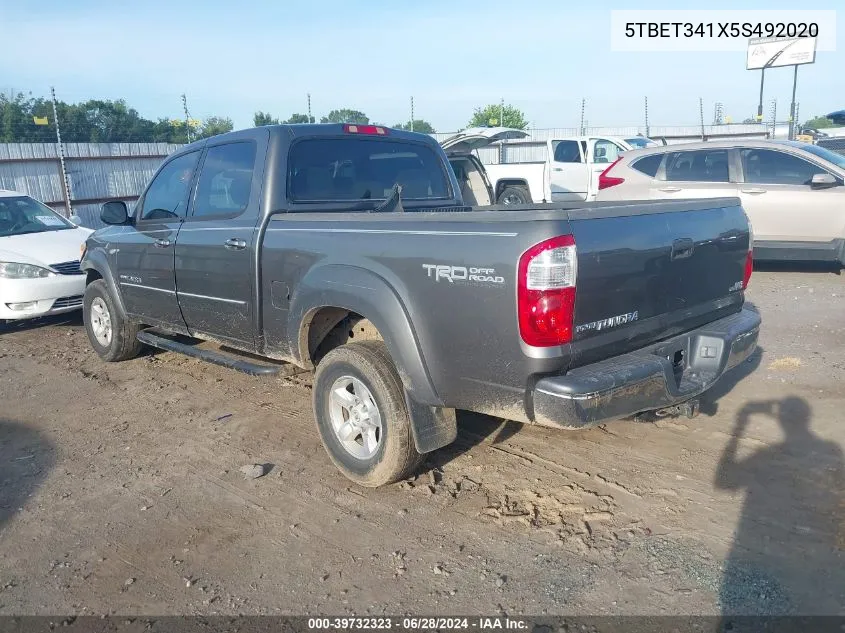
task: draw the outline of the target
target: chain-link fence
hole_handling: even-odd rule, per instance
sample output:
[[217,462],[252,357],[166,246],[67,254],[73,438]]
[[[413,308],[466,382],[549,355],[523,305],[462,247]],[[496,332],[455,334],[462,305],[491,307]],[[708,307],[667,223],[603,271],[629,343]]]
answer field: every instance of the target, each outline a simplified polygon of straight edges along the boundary
[[817,140],[817,145],[824,148],[837,152],[841,154],[845,155],[845,136],[840,138],[822,139]]

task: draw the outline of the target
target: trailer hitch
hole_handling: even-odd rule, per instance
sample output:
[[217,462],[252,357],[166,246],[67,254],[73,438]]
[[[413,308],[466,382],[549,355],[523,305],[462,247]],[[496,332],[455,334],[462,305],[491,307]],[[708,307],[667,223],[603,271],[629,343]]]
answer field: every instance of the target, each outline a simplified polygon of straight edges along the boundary
[[673,406],[655,410],[654,413],[657,417],[684,416],[691,419],[696,417],[699,413],[700,409],[700,401],[697,399],[692,399],[685,402]]

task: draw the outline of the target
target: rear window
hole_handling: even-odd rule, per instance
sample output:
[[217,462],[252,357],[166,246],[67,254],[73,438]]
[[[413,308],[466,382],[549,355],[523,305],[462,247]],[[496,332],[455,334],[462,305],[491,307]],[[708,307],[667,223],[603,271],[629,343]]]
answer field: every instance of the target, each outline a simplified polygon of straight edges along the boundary
[[449,198],[450,189],[446,173],[439,155],[425,145],[378,138],[317,138],[304,140],[294,144],[290,151],[288,177],[290,198],[295,201],[350,201],[387,198],[397,183],[403,187],[402,200],[432,200]]
[[669,154],[666,165],[666,180],[673,181],[720,182],[729,182],[728,151],[724,149],[705,150],[676,152]]
[[664,154],[653,154],[636,160],[631,164],[631,168],[651,177],[655,177],[659,168]]

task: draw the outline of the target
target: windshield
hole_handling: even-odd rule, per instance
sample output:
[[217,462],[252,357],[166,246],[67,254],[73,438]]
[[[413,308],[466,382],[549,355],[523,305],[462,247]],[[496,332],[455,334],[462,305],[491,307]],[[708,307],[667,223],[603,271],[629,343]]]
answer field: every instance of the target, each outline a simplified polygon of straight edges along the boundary
[[635,137],[631,138],[625,139],[626,142],[634,148],[642,148],[658,146],[658,144],[652,140],[644,137]]
[[841,169],[845,169],[845,155],[833,151],[828,149],[807,143],[790,143],[793,145],[803,150],[827,161],[835,165]]
[[18,235],[76,228],[75,226],[57,214],[45,205],[27,196],[16,196],[12,197],[0,197],[0,237],[6,237]]

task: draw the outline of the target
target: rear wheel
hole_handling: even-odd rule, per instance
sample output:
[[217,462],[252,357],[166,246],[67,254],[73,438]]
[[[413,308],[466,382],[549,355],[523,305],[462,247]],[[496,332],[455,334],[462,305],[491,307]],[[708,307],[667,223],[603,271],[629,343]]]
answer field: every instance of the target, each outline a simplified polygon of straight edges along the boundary
[[401,381],[383,341],[365,341],[341,346],[329,352],[318,365],[313,386],[313,402],[315,417],[324,447],[335,465],[346,477],[363,486],[376,487],[399,481],[413,472],[423,460],[415,447]]
[[530,204],[532,201],[528,187],[512,185],[504,188],[497,199],[497,203],[501,205],[508,206],[523,204]]
[[86,287],[83,303],[83,320],[90,343],[99,356],[104,360],[111,362],[131,359],[138,355],[144,345],[135,338],[141,326],[127,320],[120,315],[104,281],[100,279],[94,281]]

